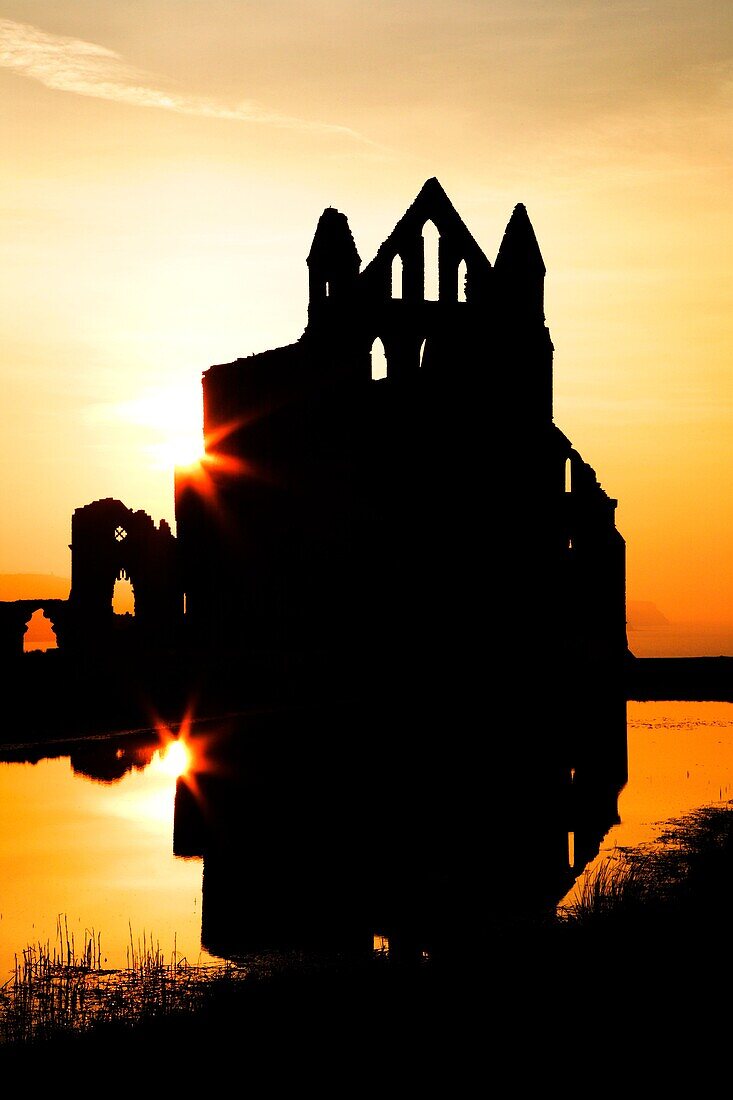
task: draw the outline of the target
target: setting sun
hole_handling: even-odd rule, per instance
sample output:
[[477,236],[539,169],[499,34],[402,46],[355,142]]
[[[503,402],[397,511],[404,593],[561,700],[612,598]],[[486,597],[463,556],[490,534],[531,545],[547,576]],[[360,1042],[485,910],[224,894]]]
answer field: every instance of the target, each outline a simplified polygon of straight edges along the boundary
[[136,399],[119,403],[115,408],[116,418],[144,430],[149,440],[144,446],[152,468],[172,470],[175,466],[187,466],[195,464],[203,455],[202,413],[200,392],[194,387],[169,387],[146,390]]

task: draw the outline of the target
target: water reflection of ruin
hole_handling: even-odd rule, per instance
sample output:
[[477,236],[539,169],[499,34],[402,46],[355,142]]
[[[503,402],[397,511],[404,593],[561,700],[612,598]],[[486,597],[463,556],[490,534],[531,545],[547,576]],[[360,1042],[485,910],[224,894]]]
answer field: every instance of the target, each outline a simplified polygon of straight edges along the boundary
[[156,752],[161,751],[161,743],[158,734],[149,730],[138,733],[106,738],[62,740],[49,744],[40,743],[0,748],[0,763],[37,763],[43,760],[68,758],[71,769],[74,774],[101,784],[114,784],[132,771],[141,771],[149,766]]
[[[480,789],[475,776],[446,747],[431,759],[417,746],[384,754],[373,736],[375,715],[318,714],[302,708],[284,714],[265,709],[227,722],[201,723],[191,738],[194,772],[177,782],[172,845],[176,856],[204,858],[201,945],[213,954],[228,957],[291,947],[369,952],[376,932],[388,937],[392,954],[454,951],[463,934],[500,917],[535,916],[551,911],[594,856],[609,828],[618,821],[617,798],[623,780],[625,731],[622,723],[616,732],[618,759],[587,760],[573,775],[558,767],[539,772],[520,759],[505,791]],[[66,757],[76,775],[110,785],[129,772],[146,768],[162,746],[159,736],[149,733],[1,749],[0,760],[34,763],[47,758]],[[495,772],[487,758],[482,785]],[[346,723],[352,737],[343,739]]]
[[202,946],[211,953],[230,958],[265,949],[318,947],[368,950],[376,932],[388,937],[392,950],[414,955],[455,951],[464,936],[480,934],[481,927],[520,916],[535,917],[551,912],[598,850],[604,836],[618,820],[617,799],[625,778],[625,715],[617,711],[615,732],[604,732],[617,746],[616,758],[588,759],[572,774],[560,766],[539,771],[517,757],[509,785],[502,787],[490,755],[479,773],[464,757],[456,758],[447,740],[441,751],[414,742],[382,753],[370,715],[320,715],[316,729],[305,711],[279,716],[263,711],[201,740],[206,749],[193,749],[204,770],[177,781],[173,848],[177,855],[203,857]]

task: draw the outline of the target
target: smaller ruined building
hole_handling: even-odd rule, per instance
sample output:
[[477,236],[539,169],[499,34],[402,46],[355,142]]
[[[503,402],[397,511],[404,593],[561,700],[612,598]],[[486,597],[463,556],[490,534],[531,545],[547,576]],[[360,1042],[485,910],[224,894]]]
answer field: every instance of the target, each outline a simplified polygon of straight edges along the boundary
[[[117,500],[106,498],[76,509],[71,520],[71,592],[68,600],[56,599],[21,600],[0,603],[0,648],[6,658],[22,654],[25,628],[33,613],[40,608],[51,622],[60,649],[67,654],[129,654],[164,649],[180,643],[183,618],[183,596],[178,567],[176,541],[165,519],[157,526],[143,510],[133,511]],[[129,579],[135,593],[134,615],[116,615],[113,610],[113,592],[117,578]]]
[[[158,525],[142,510],[132,511],[116,499],[106,498],[76,509],[72,518],[72,539],[71,543],[72,579],[69,601],[69,642],[76,649],[84,649],[93,638],[92,644],[127,644],[122,629],[126,629],[136,647],[153,649],[173,644],[179,637],[183,614],[183,596],[179,576],[176,541],[165,519]],[[116,623],[112,608],[114,584],[119,577],[129,579],[133,587],[135,599],[135,614],[123,627]]]

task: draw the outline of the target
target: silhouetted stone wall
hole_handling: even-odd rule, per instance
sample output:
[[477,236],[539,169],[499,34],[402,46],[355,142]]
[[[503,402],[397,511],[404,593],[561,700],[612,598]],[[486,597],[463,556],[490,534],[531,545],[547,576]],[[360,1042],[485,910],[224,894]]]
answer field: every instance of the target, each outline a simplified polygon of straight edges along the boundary
[[[176,541],[167,522],[162,519],[159,526],[142,510],[132,511],[116,499],[106,498],[76,509],[72,517],[71,563],[72,573],[69,603],[69,646],[79,651],[118,648],[124,650],[154,649],[176,644],[183,617],[183,596],[178,567]],[[132,583],[135,601],[134,618],[115,616],[112,607],[114,585],[117,578],[128,578]]]
[[[485,693],[504,687],[506,674],[533,688],[527,705],[540,715],[548,700],[619,684],[626,647],[624,542],[614,525],[615,503],[552,420],[552,345],[543,312],[544,263],[525,208],[515,207],[493,267],[436,181],[431,179],[364,270],[345,216],[329,207],[320,218],[308,259],[310,296],[307,328],[294,345],[209,368],[202,379],[208,458],[198,475],[179,473],[176,492],[177,523],[190,643],[198,652],[240,652],[244,676],[267,660],[279,669],[284,684],[298,679],[342,690],[429,693],[469,714]],[[438,294],[427,301],[423,231],[429,221],[438,233]]]

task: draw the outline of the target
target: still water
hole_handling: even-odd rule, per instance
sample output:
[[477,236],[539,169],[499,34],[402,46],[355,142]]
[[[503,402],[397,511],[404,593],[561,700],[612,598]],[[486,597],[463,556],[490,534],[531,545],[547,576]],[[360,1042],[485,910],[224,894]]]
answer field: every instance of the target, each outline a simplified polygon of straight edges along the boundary
[[200,947],[202,862],[173,856],[172,839],[176,770],[163,749],[145,752],[142,763],[114,780],[95,778],[74,769],[69,756],[29,763],[0,763],[0,984],[14,964],[14,958],[27,944],[55,945],[59,917],[65,922],[79,955],[89,934],[101,936],[102,957],[109,967],[125,965],[130,945],[157,943],[168,959],[174,949],[192,964],[209,960]]
[[[102,957],[108,967],[125,966],[129,948],[152,943],[169,959],[174,951],[195,965],[214,961],[201,946],[202,860],[173,855],[174,803],[177,773],[186,765],[174,749],[144,743],[108,750],[102,766],[91,747],[32,762],[0,762],[0,984],[12,970],[16,954],[30,943],[54,946],[60,917],[80,952],[89,933],[101,938]],[[620,823],[606,833],[598,859],[604,858],[617,847],[651,842],[660,831],[659,824],[702,805],[733,799],[733,703],[632,702],[628,706],[629,779],[618,800]]]
[[[606,832],[597,858],[586,867],[585,874],[590,874],[597,865],[614,854],[616,849],[652,843],[659,836],[663,823],[683,815],[698,807],[733,800],[733,704],[725,702],[638,701],[627,704],[628,781],[618,798],[619,823]],[[572,902],[582,881],[582,874],[560,904]]]

